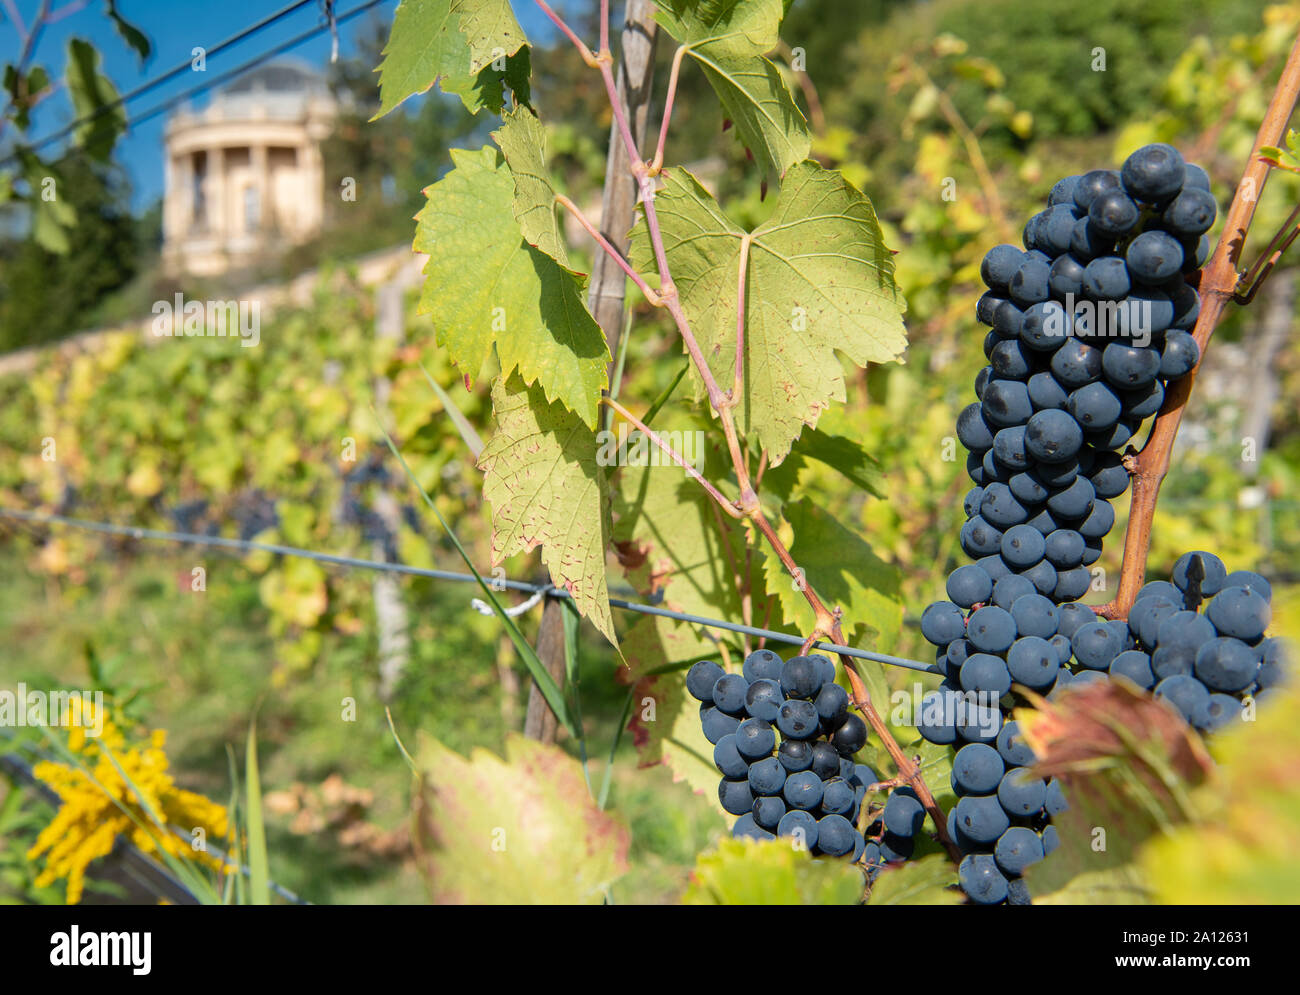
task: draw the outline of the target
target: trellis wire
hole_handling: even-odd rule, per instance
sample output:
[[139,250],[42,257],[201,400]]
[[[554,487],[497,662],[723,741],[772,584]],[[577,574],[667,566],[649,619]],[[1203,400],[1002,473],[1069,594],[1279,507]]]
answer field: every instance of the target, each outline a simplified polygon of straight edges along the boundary
[[[473,574],[418,567],[309,550],[280,544],[114,524],[4,508],[0,508],[0,517],[42,525],[60,525],[140,540],[149,539],[250,552],[258,551],[308,559],[337,566],[390,572],[451,582],[477,583]],[[648,603],[610,596],[610,606],[636,613],[667,618],[709,628],[718,629],[789,645],[801,646],[805,640],[796,635],[673,610]],[[817,640],[811,648],[924,673],[943,674],[937,665]],[[553,586],[509,579],[490,581],[494,587],[558,598],[572,598],[568,591]]]

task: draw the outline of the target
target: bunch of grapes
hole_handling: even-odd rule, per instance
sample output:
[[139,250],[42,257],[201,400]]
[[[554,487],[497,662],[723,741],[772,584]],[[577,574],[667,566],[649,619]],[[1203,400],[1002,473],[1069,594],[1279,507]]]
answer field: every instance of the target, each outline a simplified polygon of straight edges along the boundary
[[975,486],[966,497],[961,547],[994,582],[1010,574],[1026,578],[1038,592],[1061,604],[1084,595],[1090,580],[1087,568],[1100,556],[1101,542],[1115,522],[1110,500],[1123,494],[1130,482],[1118,452],[1162,405],[1167,384],[1188,374],[1199,360],[1199,349],[1190,332],[1199,313],[1198,270],[1208,256],[1208,232],[1218,213],[1206,173],[1166,144],[1141,147],[1117,170],[1096,170],[1060,180],[1051,190],[1046,210],[1032,217],[1024,229],[1024,250],[1012,245],[997,245],[984,259],[980,272],[989,290],[976,305],[977,320],[991,327],[983,345],[989,363],[975,379],[976,401],[960,413],[957,434],[970,453],[966,467]]
[[1189,724],[1204,732],[1214,732],[1242,714],[1242,700],[1249,695],[1259,701],[1287,675],[1284,644],[1276,638],[1264,638],[1271,618],[1271,585],[1254,571],[1228,572],[1219,557],[1201,550],[1184,554],[1174,565],[1171,581],[1154,581],[1141,589],[1125,623],[1086,621],[1072,636],[1074,659],[1091,674],[1122,676],[1175,707]]
[[861,717],[849,711],[849,694],[835,682],[835,664],[823,655],[795,656],[785,661],[770,650],[759,650],[746,657],[740,674],[728,673],[715,661],[700,661],[688,670],[686,690],[701,703],[700,716],[706,738],[714,745],[714,761],[722,776],[718,797],[725,811],[738,817],[732,835],[758,839],[791,838],[813,853],[865,862],[870,869],[909,858],[926,812],[910,788],[895,789],[881,812],[874,811],[867,798],[880,780],[871,768],[852,759],[867,743],[868,731]]

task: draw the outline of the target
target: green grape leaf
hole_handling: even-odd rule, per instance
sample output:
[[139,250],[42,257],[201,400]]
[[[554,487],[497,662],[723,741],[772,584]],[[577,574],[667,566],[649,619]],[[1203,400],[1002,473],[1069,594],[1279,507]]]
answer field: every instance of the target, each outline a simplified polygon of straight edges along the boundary
[[[736,573],[744,573],[746,538],[745,525],[720,513],[710,496],[680,468],[660,459],[659,452],[633,432],[622,455],[611,453],[602,458],[611,463],[616,459],[623,468],[619,480],[614,537],[629,581],[647,595],[662,592],[666,607],[689,613],[740,619],[742,602]],[[706,479],[723,479],[730,465],[715,433],[705,433],[706,423],[689,416],[669,417],[666,408],[654,429],[690,462],[696,461]],[[748,571],[754,604],[762,604],[762,578],[755,562]]]
[[522,107],[505,116],[503,127],[491,134],[504,155],[514,180],[515,192],[513,210],[525,240],[567,268],[568,258],[556,213],[555,191],[546,166],[545,129],[535,115]]
[[626,872],[630,836],[625,826],[598,809],[588,792],[579,763],[559,748],[512,734],[507,738],[505,759],[479,748],[466,759],[432,738],[423,738],[415,754],[420,787],[416,795],[413,840],[420,865],[438,904],[600,904],[610,883]]
[[577,608],[612,644],[617,645],[609,604],[605,558],[610,539],[609,499],[605,471],[597,464],[595,434],[575,414],[547,401],[539,387],[525,387],[517,376],[502,377],[493,385],[492,398],[497,430],[480,455],[479,465],[485,474],[483,493],[493,510],[492,560],[495,565],[514,554],[542,547],[542,557],[554,584],[569,591]]
[[1059,777],[1069,808],[1054,817],[1061,844],[1047,859],[1025,871],[1034,904],[1148,904],[1155,897],[1137,859],[1145,842],[1186,822],[1194,815],[1189,802],[1190,789],[1204,781],[1213,765],[1200,740],[1173,709],[1122,679],[1066,691],[1059,701],[1041,703],[1040,710],[1020,709],[1015,714],[1025,740],[1038,758],[1034,770],[1041,775]]
[[777,44],[779,27],[783,16],[781,0],[668,0],[659,7],[658,20],[703,70],[744,144],[751,150],[764,169],[784,176],[789,168],[807,157],[812,143],[807,124],[778,68],[763,55]]
[[[804,572],[804,580],[829,608],[843,607],[846,635],[862,624],[874,631],[873,646],[892,648],[902,627],[903,614],[898,570],[877,557],[867,542],[806,498],[787,504],[782,512],[793,538],[788,550]],[[790,577],[773,551],[764,546],[767,588],[776,594],[786,622],[795,625],[798,632],[811,632],[816,619],[795,579]]]
[[151,44],[148,38],[136,27],[124,18],[118,10],[116,0],[106,0],[107,15],[113,22],[120,36],[137,54],[142,63],[147,60],[151,52]]
[[699,855],[691,875],[690,883],[681,901],[687,905],[854,905],[862,903],[864,886],[862,870],[846,861],[822,859],[814,861],[808,852],[794,849],[789,840],[745,840],[725,839],[715,849]]
[[[837,351],[859,366],[899,359],[907,343],[902,317],[905,305],[894,281],[894,264],[871,203],[838,173],[807,160],[792,168],[783,185],[771,218],[752,233],[747,272],[744,398],[737,411],[745,434],[767,451],[772,465],[780,464],[805,425],[812,426],[831,402],[846,399],[844,374]],[[743,232],[728,219],[714,199],[687,170],[675,169],[655,199],[672,276],[693,331],[718,383],[730,384],[734,373],[739,264]],[[637,223],[632,233],[632,263],[643,271],[653,269],[654,255],[645,224]]]
[[427,203],[418,215],[414,249],[429,254],[418,310],[434,316],[438,339],[465,376],[476,378],[494,346],[504,376],[517,369],[527,385],[540,384],[549,400],[560,402],[590,427],[596,426],[600,394],[607,382],[608,349],[603,334],[583,302],[578,278],[523,239],[512,208],[515,196],[512,173],[496,149],[488,145],[479,151],[451,150],[454,169],[426,190]]
[[868,901],[868,905],[948,905],[961,904],[965,898],[956,887],[955,869],[946,855],[933,854],[918,860],[911,860],[898,867],[883,870],[872,885]]
[[[458,94],[471,114],[485,108],[497,114],[503,106],[501,86],[503,82],[527,103],[530,66],[522,32],[509,9],[508,0],[404,0],[397,8],[389,40],[383,51],[384,58],[377,70],[380,75],[380,108],[374,117],[384,116],[410,96],[428,91],[437,81],[445,92]],[[492,67],[494,61],[505,58],[504,70]]]
[[66,82],[76,116],[88,119],[76,129],[76,141],[92,158],[107,162],[117,137],[126,129],[125,108],[119,103],[117,90],[108,78],[99,72],[100,56],[92,45],[78,37],[69,41]]

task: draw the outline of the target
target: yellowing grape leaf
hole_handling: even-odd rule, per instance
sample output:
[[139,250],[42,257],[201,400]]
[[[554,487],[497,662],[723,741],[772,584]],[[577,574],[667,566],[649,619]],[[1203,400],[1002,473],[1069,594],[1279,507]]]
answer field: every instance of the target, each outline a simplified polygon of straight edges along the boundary
[[427,91],[438,81],[444,91],[458,94],[471,114],[485,108],[498,113],[503,105],[502,88],[503,80],[526,104],[528,97],[529,59],[523,33],[510,11],[508,0],[402,0],[396,11],[390,37],[379,68],[381,105],[374,118],[383,116],[410,96]]
[[1186,821],[1192,816],[1187,799],[1191,788],[1205,780],[1212,764],[1199,738],[1173,710],[1125,681],[1109,681],[1066,692],[1057,702],[1040,702],[1040,710],[1018,709],[1015,713],[1025,740],[1039,759],[1034,769],[1043,776],[1059,777],[1070,808],[1054,817],[1061,844],[1046,860],[1028,869],[1025,876],[1035,904],[1146,904],[1153,900],[1150,885],[1136,860],[1145,841]]
[[415,802],[413,838],[419,862],[433,892],[434,901],[441,904],[596,904],[602,902],[607,886],[627,871],[628,829],[594,805],[578,763],[561,749],[513,734],[506,741],[506,759],[479,748],[466,759],[432,738],[422,739],[415,760],[420,782]]
[[765,169],[781,175],[807,157],[812,143],[806,121],[798,108],[778,68],[763,54],[777,45],[779,28],[783,15],[781,0],[664,0],[656,18],[700,66],[716,92],[728,118],[735,124],[739,136]]
[[505,157],[514,180],[515,190],[513,210],[525,240],[564,266],[568,266],[567,254],[556,216],[555,192],[546,167],[545,146],[545,130],[538,119],[527,109],[520,108],[505,116],[503,127],[491,134]]
[[548,399],[560,402],[592,429],[596,423],[600,392],[606,386],[609,355],[604,336],[585,305],[578,279],[549,256],[524,241],[512,207],[516,195],[511,172],[497,150],[489,146],[478,151],[452,150],[453,170],[426,190],[427,203],[418,215],[414,249],[429,254],[418,312],[432,315],[438,339],[465,375],[476,378],[495,344],[503,376],[517,369],[526,384],[540,384]]
[[[816,592],[828,608],[843,607],[846,637],[853,634],[858,625],[873,629],[872,645],[888,650],[895,644],[902,627],[903,611],[897,569],[877,557],[866,541],[806,498],[784,505],[783,516],[794,539],[787,545],[793,558],[804,571],[803,581]],[[785,621],[804,634],[812,631],[816,619],[795,579],[789,575],[775,554],[765,545],[764,558],[768,590],[777,595]]]
[[845,860],[821,859],[814,861],[807,851],[796,850],[789,840],[747,840],[725,839],[716,848],[698,857],[682,902],[687,905],[856,905],[862,902],[864,883],[862,870]]
[[1294,717],[1300,713],[1300,687],[1292,676],[1292,686],[1270,691],[1256,706],[1216,735],[1210,746],[1220,764],[1214,780],[1196,792],[1197,819],[1147,843],[1138,860],[1159,902],[1163,904],[1208,905],[1292,905],[1300,891],[1300,866],[1295,851],[1300,835],[1300,731]]
[[539,387],[526,388],[517,376],[502,377],[493,385],[492,398],[497,429],[480,456],[479,466],[485,473],[483,493],[493,510],[492,558],[494,565],[515,554],[542,546],[542,557],[554,584],[571,592],[577,609],[612,643],[617,645],[610,611],[605,556],[610,540],[609,500],[604,468],[597,464],[595,435],[576,415],[545,399]]
[[[830,402],[845,400],[845,381],[837,350],[858,366],[900,359],[907,342],[902,316],[905,305],[894,281],[894,264],[870,201],[839,174],[806,160],[789,170],[771,218],[752,233],[747,272],[744,398],[736,412],[746,435],[766,449],[773,466],[783,460],[805,424],[813,427]],[[672,277],[694,333],[718,383],[730,385],[734,372],[739,265],[743,232],[728,219],[714,199],[687,170],[674,169],[655,199]],[[632,232],[632,262],[643,271],[653,270],[654,257],[646,226],[639,222]]]
[[933,854],[917,860],[911,860],[899,866],[882,870],[871,887],[868,904],[875,906],[900,905],[948,905],[961,904],[964,899],[962,893],[955,887],[956,877],[954,865],[945,854]]

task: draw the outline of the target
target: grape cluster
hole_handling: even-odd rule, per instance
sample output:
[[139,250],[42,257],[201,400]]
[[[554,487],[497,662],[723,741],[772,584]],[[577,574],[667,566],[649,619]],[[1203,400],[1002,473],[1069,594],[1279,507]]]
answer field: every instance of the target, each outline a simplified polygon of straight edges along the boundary
[[812,853],[863,861],[871,868],[909,858],[925,813],[914,793],[905,788],[896,789],[864,833],[859,829],[872,785],[880,780],[871,768],[852,759],[867,743],[868,731],[861,717],[849,711],[850,696],[835,680],[835,664],[823,655],[795,656],[785,661],[770,650],[759,650],[746,657],[740,674],[728,673],[714,661],[699,661],[687,671],[686,690],[701,703],[700,716],[705,736],[714,746],[714,762],[722,776],[718,797],[725,811],[738,817],[732,835],[756,839],[793,838]]
[[1276,638],[1264,638],[1271,616],[1271,585],[1254,571],[1228,571],[1217,555],[1196,550],[1178,558],[1169,581],[1153,581],[1141,589],[1125,623],[1087,621],[1073,634],[1074,658],[1087,672],[1123,677],[1175,707],[1189,724],[1204,732],[1214,732],[1242,714],[1241,702],[1247,695],[1263,701],[1269,689],[1283,682],[1287,668],[1284,644]]
[[996,246],[984,258],[980,273],[989,289],[976,304],[977,320],[990,327],[983,347],[989,363],[975,379],[976,401],[960,413],[957,434],[969,452],[967,468],[975,487],[965,496],[966,523],[959,536],[963,550],[976,561],[949,597],[968,608],[989,583],[1010,575],[1021,576],[1058,603],[1077,600],[1089,587],[1088,567],[1100,556],[1101,542],[1115,522],[1110,500],[1125,493],[1130,478],[1118,455],[1142,422],[1160,409],[1167,384],[1186,375],[1199,361],[1199,348],[1190,333],[1201,308],[1197,291],[1189,284],[1208,255],[1207,233],[1218,213],[1206,173],[1169,146],[1156,143],[1133,152],[1120,170],[1096,170],[1060,180],[1052,189],[1045,210],[1033,216],[1024,229],[1024,250],[1009,244]]

